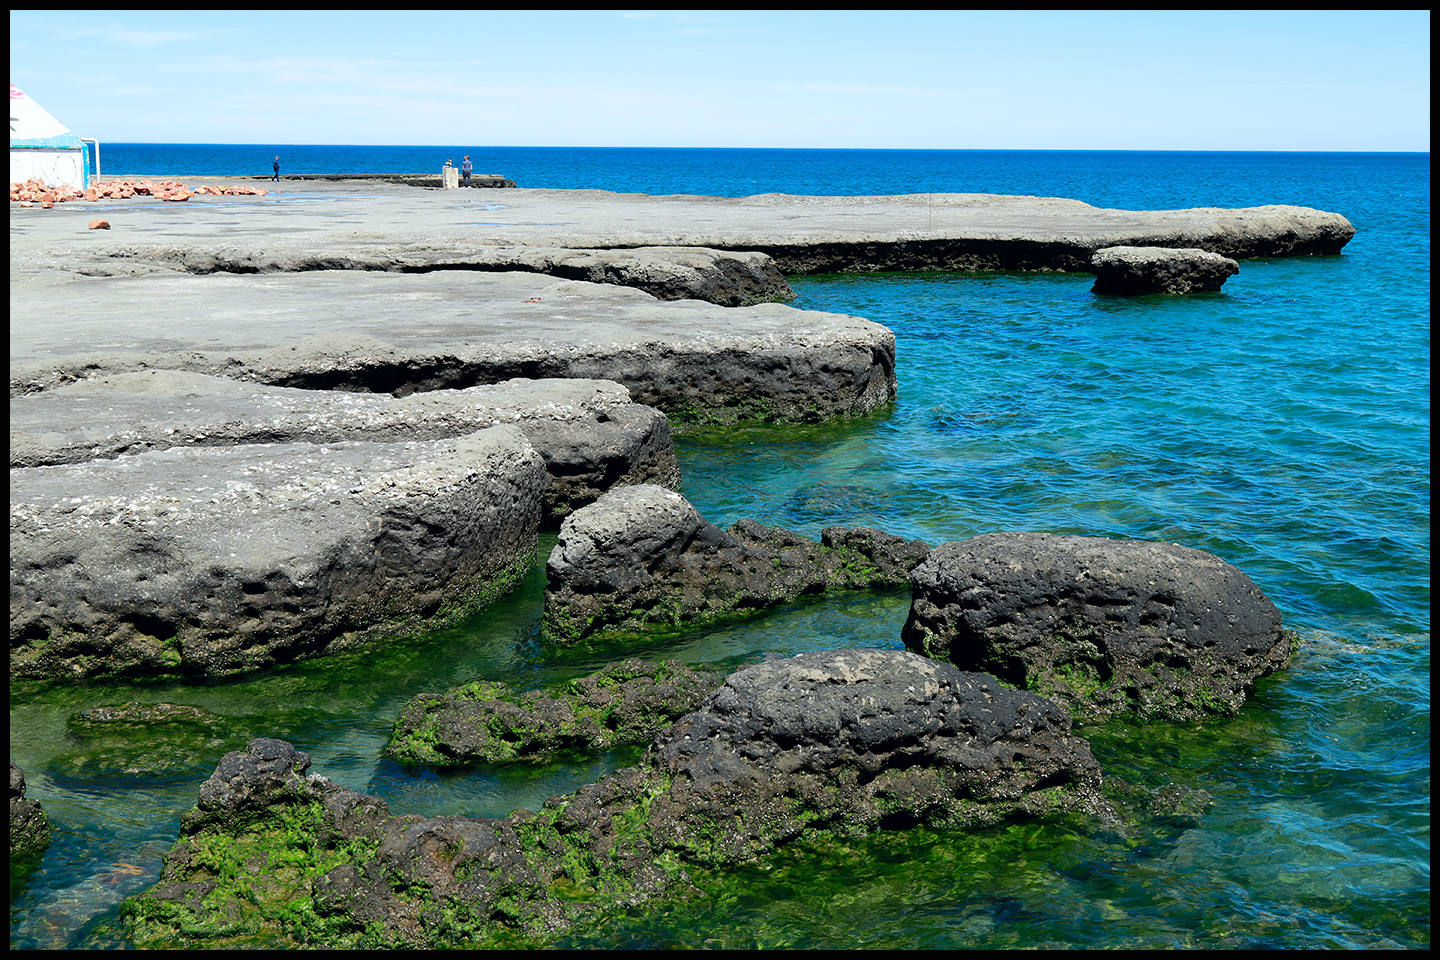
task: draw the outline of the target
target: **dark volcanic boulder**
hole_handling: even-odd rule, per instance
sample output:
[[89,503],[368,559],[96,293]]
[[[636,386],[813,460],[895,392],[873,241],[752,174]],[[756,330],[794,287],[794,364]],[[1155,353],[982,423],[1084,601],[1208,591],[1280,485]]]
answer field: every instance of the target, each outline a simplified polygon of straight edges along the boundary
[[898,586],[907,583],[908,571],[928,553],[929,546],[871,529],[826,528],[819,544],[800,535],[750,521],[739,521],[727,533],[703,518],[687,500],[667,488],[642,484],[615,489],[565,519],[547,565],[548,582],[543,627],[546,637],[561,642],[576,642],[598,634],[625,635],[660,627],[695,626],[762,609],[834,587]]
[[543,936],[599,912],[637,905],[688,885],[693,867],[721,868],[765,857],[782,844],[824,831],[853,838],[881,828],[921,824],[952,828],[993,824],[1014,816],[1097,817],[1109,823],[1114,811],[1100,793],[1100,770],[1085,741],[1071,734],[1068,714],[1051,701],[904,651],[841,650],[761,663],[731,675],[703,706],[663,732],[641,761],[541,807],[502,818],[388,816],[384,804],[305,773],[310,758],[279,740],[254,740],[246,751],[229,754],[201,790],[199,808],[186,816],[159,883],[121,908],[135,945],[308,945],[333,947],[505,945],[519,932]]
[[50,844],[51,834],[49,819],[38,801],[27,799],[24,772],[12,759],[10,765],[10,856],[12,883],[17,878],[17,874],[28,875]]
[[1280,613],[1242,571],[1208,553],[1171,544],[1030,533],[995,533],[941,545],[914,572],[912,610],[902,636],[907,647],[969,670],[987,670],[1005,681],[1065,702],[1079,721],[1093,721],[1120,712],[1184,721],[1235,713],[1244,701],[1246,688],[1256,679],[1288,664],[1293,639],[1282,631]]
[[809,829],[857,836],[881,826],[924,824],[954,827],[988,826],[1018,814],[1042,816],[1063,812],[1108,815],[1108,804],[1099,795],[1100,770],[1085,741],[1072,735],[1070,716],[1055,702],[1001,686],[996,679],[900,651],[855,649],[804,654],[763,663],[732,674],[701,710],[682,719],[658,741],[655,762],[671,780],[670,789],[652,806],[649,823],[657,841],[709,866],[740,862],[763,855]]
[[1236,260],[1197,248],[1182,248],[1117,246],[1097,250],[1092,256],[1089,269],[1097,278],[1092,290],[1098,294],[1127,295],[1160,294],[1181,294],[1219,291],[1226,280],[1240,271]]

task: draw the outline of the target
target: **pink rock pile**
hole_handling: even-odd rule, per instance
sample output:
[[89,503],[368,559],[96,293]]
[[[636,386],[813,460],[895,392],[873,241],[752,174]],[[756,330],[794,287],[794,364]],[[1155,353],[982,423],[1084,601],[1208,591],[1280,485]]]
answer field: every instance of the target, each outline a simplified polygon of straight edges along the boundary
[[51,187],[36,178],[20,183],[10,183],[10,200],[24,206],[32,206],[38,203],[43,208],[51,208],[55,203],[74,200],[126,199],[137,196],[152,196],[164,201],[186,201],[196,194],[221,196],[247,195],[264,196],[270,191],[258,187],[227,185],[202,186],[191,192],[181,181],[115,180],[93,185],[83,191],[67,185]]

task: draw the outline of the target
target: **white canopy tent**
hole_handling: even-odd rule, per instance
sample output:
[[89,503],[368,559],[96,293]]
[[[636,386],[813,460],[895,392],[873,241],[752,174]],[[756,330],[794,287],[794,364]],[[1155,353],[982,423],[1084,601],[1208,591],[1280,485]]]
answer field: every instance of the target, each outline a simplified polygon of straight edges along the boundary
[[98,143],[93,163],[83,141],[12,83],[10,89],[10,145],[10,182],[23,182],[30,179],[39,179],[51,187],[69,185],[79,189],[85,189],[98,174]]

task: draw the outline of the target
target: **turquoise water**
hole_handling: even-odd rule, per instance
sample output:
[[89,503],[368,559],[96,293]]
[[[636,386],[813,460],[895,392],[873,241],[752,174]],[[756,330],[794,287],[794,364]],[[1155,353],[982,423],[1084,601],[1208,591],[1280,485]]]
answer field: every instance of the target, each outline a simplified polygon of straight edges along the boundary
[[[1217,801],[1197,828],[1149,838],[1081,837],[1032,824],[968,836],[884,835],[862,845],[796,850],[739,875],[707,879],[695,901],[631,913],[568,937],[564,946],[1027,947],[1417,947],[1430,943],[1429,155],[828,151],[548,151],[507,148],[479,167],[531,186],[584,186],[658,193],[895,193],[952,190],[1060,195],[1127,208],[1296,202],[1346,214],[1360,231],[1341,257],[1244,262],[1223,293],[1187,298],[1095,298],[1085,276],[975,274],[797,278],[798,307],[863,315],[896,331],[899,396],[893,407],[858,422],[730,431],[680,440],[685,495],[716,524],[750,517],[815,535],[826,524],[867,524],[934,543],[1006,528],[1167,540],[1212,551],[1246,570],[1306,640],[1290,670],[1264,681],[1238,718],[1198,729],[1109,725],[1084,731],[1106,771],[1153,787],[1172,782],[1209,791]],[[395,813],[500,815],[586,782],[622,760],[442,776],[404,771],[378,757],[393,718],[408,697],[481,677],[532,685],[594,669],[614,655],[553,657],[536,642],[543,577],[540,565],[521,588],[463,627],[380,658],[301,666],[246,682],[202,687],[95,687],[11,699],[11,752],[53,819],[56,843],[11,910],[11,947],[124,946],[114,907],[153,880],[184,812],[219,755],[252,735],[286,736],[314,756],[314,771],[386,799]],[[651,652],[698,663],[851,645],[897,646],[909,599],[886,593],[800,604],[753,622],[675,639]],[[77,709],[132,699],[192,703],[233,719],[235,731],[156,775],[76,767],[79,743],[63,723]],[[348,169],[377,171],[377,148],[344,148]],[[215,150],[168,148],[179,173]],[[124,145],[105,146],[106,175],[124,173]],[[133,172],[167,173],[141,153]]]

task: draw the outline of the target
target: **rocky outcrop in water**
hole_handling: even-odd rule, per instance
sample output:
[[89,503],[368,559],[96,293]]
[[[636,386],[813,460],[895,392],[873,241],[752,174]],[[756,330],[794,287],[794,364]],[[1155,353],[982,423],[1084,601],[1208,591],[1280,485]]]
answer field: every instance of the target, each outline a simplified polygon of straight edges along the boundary
[[24,771],[12,759],[10,763],[9,818],[10,828],[9,853],[11,865],[12,884],[17,875],[27,875],[39,861],[51,842],[51,830],[48,817],[38,801],[26,798],[26,785]]
[[1191,721],[1237,712],[1254,680],[1288,665],[1294,639],[1282,629],[1279,611],[1243,572],[1211,554],[1171,544],[1030,533],[995,533],[940,545],[912,572],[913,601],[903,635],[906,647],[966,669],[988,671],[1004,681],[1064,703],[1078,721],[1096,721],[1122,712],[1145,718]]
[[563,753],[591,754],[621,746],[647,744],[674,721],[699,707],[724,678],[724,672],[689,667],[673,661],[658,663],[631,658],[547,690],[521,693],[498,681],[476,681],[439,694],[418,694],[400,712],[384,754],[402,763],[444,766],[516,760],[546,760]]
[[826,528],[819,543],[794,533],[748,521],[737,522],[727,533],[703,518],[687,500],[672,491],[651,484],[617,488],[566,519],[548,562],[543,630],[549,639],[570,643],[604,635],[612,637],[666,627],[697,626],[727,617],[740,616],[834,587],[866,588],[907,584],[909,570],[928,553],[929,546],[871,529]]
[[282,944],[338,947],[494,945],[517,932],[541,934],[686,887],[691,868],[720,869],[765,857],[780,846],[822,833],[854,838],[881,829],[918,825],[958,829],[992,825],[1016,816],[1108,819],[1114,812],[1100,793],[1100,769],[1062,708],[1033,694],[1007,689],[991,678],[901,651],[841,650],[760,663],[731,675],[703,706],[663,732],[638,765],[615,772],[569,796],[501,818],[390,816],[384,804],[307,773],[310,758],[282,741],[261,739],[225,757],[186,816],[159,883],[121,909],[135,945],[272,946]]
[[11,677],[44,679],[110,676],[225,676],[424,629],[464,616],[509,589],[533,564],[542,502],[549,480],[542,460],[517,427],[502,424],[455,439],[393,443],[296,443],[162,450],[78,464],[29,468],[11,473]]
[[1096,275],[1093,293],[1114,295],[1179,294],[1218,292],[1228,278],[1239,273],[1239,265],[1235,260],[1197,248],[1178,249],[1155,247],[1117,246],[1097,250],[1090,260],[1090,271]]

